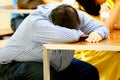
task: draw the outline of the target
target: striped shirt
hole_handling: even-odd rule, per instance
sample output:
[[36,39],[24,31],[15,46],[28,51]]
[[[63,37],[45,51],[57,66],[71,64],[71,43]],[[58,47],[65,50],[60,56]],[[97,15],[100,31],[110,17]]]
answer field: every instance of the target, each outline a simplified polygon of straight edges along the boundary
[[[42,53],[42,48],[43,44],[47,43],[56,42],[74,42],[79,40],[80,36],[84,33],[88,34],[94,31],[98,32],[103,38],[106,38],[109,32],[107,28],[104,26],[96,22],[85,17],[82,13],[78,11],[81,23],[80,26],[80,30],[70,29],[56,25],[55,25],[50,21],[49,17],[51,10],[58,6],[58,5],[48,4],[50,5],[41,5],[34,11],[22,22],[17,30],[11,37],[3,48],[0,53],[0,61],[1,63],[4,62],[8,63],[12,61],[12,60],[21,61],[33,61],[42,62],[43,58]],[[73,55],[74,51],[64,50],[53,50],[49,51],[50,57],[50,63],[55,69],[59,71],[65,69],[70,63],[73,57]]]

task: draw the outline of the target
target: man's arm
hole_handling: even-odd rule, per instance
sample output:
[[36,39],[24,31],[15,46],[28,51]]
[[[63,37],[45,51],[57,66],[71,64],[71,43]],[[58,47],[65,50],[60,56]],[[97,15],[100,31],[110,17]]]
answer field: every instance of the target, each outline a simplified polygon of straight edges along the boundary
[[81,28],[80,26],[81,31],[85,32],[84,33],[89,35],[90,33],[95,32],[99,35],[100,35],[102,39],[107,38],[107,37],[109,33],[109,28],[108,30],[106,26],[105,28],[105,26],[101,24],[96,21],[89,18],[88,18],[79,11],[78,11],[81,23]]
[[[43,5],[39,6],[37,10],[30,15],[31,19],[29,19],[33,21],[30,21],[34,23],[33,26],[35,30],[33,31],[35,31],[34,34],[32,34],[34,38],[34,41],[35,39],[38,43],[41,39],[42,40],[44,41],[44,39],[48,41],[46,42],[73,42],[78,41],[80,37],[83,33],[81,30],[69,29],[62,26],[63,27],[56,25],[55,25],[51,22],[49,17],[51,9],[53,9],[57,6],[59,5],[52,5],[48,4],[50,5]],[[43,36],[45,37],[42,37]]]
[[[78,41],[81,35],[83,34],[80,30],[70,29],[63,27],[62,27],[55,25],[49,21],[47,20],[39,20],[41,21],[37,21],[34,26],[36,26],[35,30],[35,34],[33,34],[34,38],[37,38],[33,40],[35,40],[39,41],[39,39],[44,40],[42,41],[47,40],[47,42],[73,42]],[[41,35],[36,35],[39,34]],[[43,36],[45,37],[42,37]]]

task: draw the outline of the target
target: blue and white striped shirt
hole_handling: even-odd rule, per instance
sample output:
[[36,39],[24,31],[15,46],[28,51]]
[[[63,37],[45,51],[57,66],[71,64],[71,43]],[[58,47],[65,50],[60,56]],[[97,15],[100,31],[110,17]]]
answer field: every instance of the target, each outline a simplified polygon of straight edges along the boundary
[[[109,32],[107,28],[104,26],[94,21],[87,18],[79,11],[78,12],[80,19],[81,23],[80,26],[80,30],[70,29],[63,27],[61,27],[50,22],[49,15],[51,10],[57,6],[59,5],[50,4],[48,5],[41,5],[34,11],[22,22],[17,30],[13,35],[8,41],[1,51],[0,54],[0,61],[2,64],[2,61],[11,62],[12,60],[21,61],[33,61],[42,62],[42,45],[46,43],[57,42],[74,42],[79,40],[80,36],[84,33],[88,34],[94,31],[98,32],[104,38],[106,38]],[[52,50],[49,52],[50,56],[50,60],[51,66],[52,66],[57,70],[59,71],[65,69],[70,63],[73,57],[73,52],[75,51],[63,50],[56,50],[52,51]]]

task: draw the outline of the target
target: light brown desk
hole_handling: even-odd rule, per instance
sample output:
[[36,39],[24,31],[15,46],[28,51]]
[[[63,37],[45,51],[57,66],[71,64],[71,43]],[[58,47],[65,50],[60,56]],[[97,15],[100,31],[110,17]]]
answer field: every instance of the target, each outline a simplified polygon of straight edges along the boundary
[[49,60],[49,56],[48,51],[51,50],[58,50],[56,49],[63,50],[100,50],[115,51],[120,51],[120,30],[115,30],[111,32],[108,38],[108,39],[103,40],[97,43],[89,43],[84,41],[80,42],[72,43],[67,44],[69,43],[60,44],[62,43],[48,44],[44,44],[43,47],[43,56],[44,70],[44,80],[50,80],[50,73]]
[[32,9],[19,9],[15,8],[11,5],[6,5],[8,6],[0,6],[0,12],[7,13],[11,13],[9,14],[14,13],[30,13],[34,10]]
[[[32,9],[19,9],[15,8],[11,5],[6,5],[8,6],[0,6],[0,13],[10,13],[8,14],[15,13],[20,13],[18,14],[25,13],[30,13],[34,10]],[[9,27],[5,29],[1,29],[0,32],[0,36],[4,36],[8,35],[13,34],[13,32],[11,28],[11,26],[9,29]]]

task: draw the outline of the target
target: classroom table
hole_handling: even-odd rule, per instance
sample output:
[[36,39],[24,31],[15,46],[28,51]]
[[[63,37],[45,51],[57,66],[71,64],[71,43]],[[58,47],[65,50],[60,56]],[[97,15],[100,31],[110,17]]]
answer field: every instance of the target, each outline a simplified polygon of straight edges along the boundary
[[9,14],[14,13],[30,13],[35,9],[19,9],[11,5],[6,5],[8,6],[0,6],[0,12],[7,13],[11,13]]
[[[4,6],[0,6],[0,13],[5,13],[3,14],[8,13],[10,14],[15,13],[21,14],[26,13],[30,13],[35,9],[17,9],[19,8],[12,6],[14,5],[8,5]],[[12,35],[14,33],[12,29],[10,28],[12,27],[8,27],[8,28],[3,29],[5,28],[1,29],[0,30],[0,36],[3,37],[7,35]]]
[[80,41],[72,43],[58,43],[44,44],[43,47],[43,57],[44,71],[44,80],[50,80],[50,69],[49,56],[48,51],[51,50],[99,50],[114,51],[120,51],[120,30],[114,30],[109,34],[108,38],[96,43],[91,43],[84,41]]

